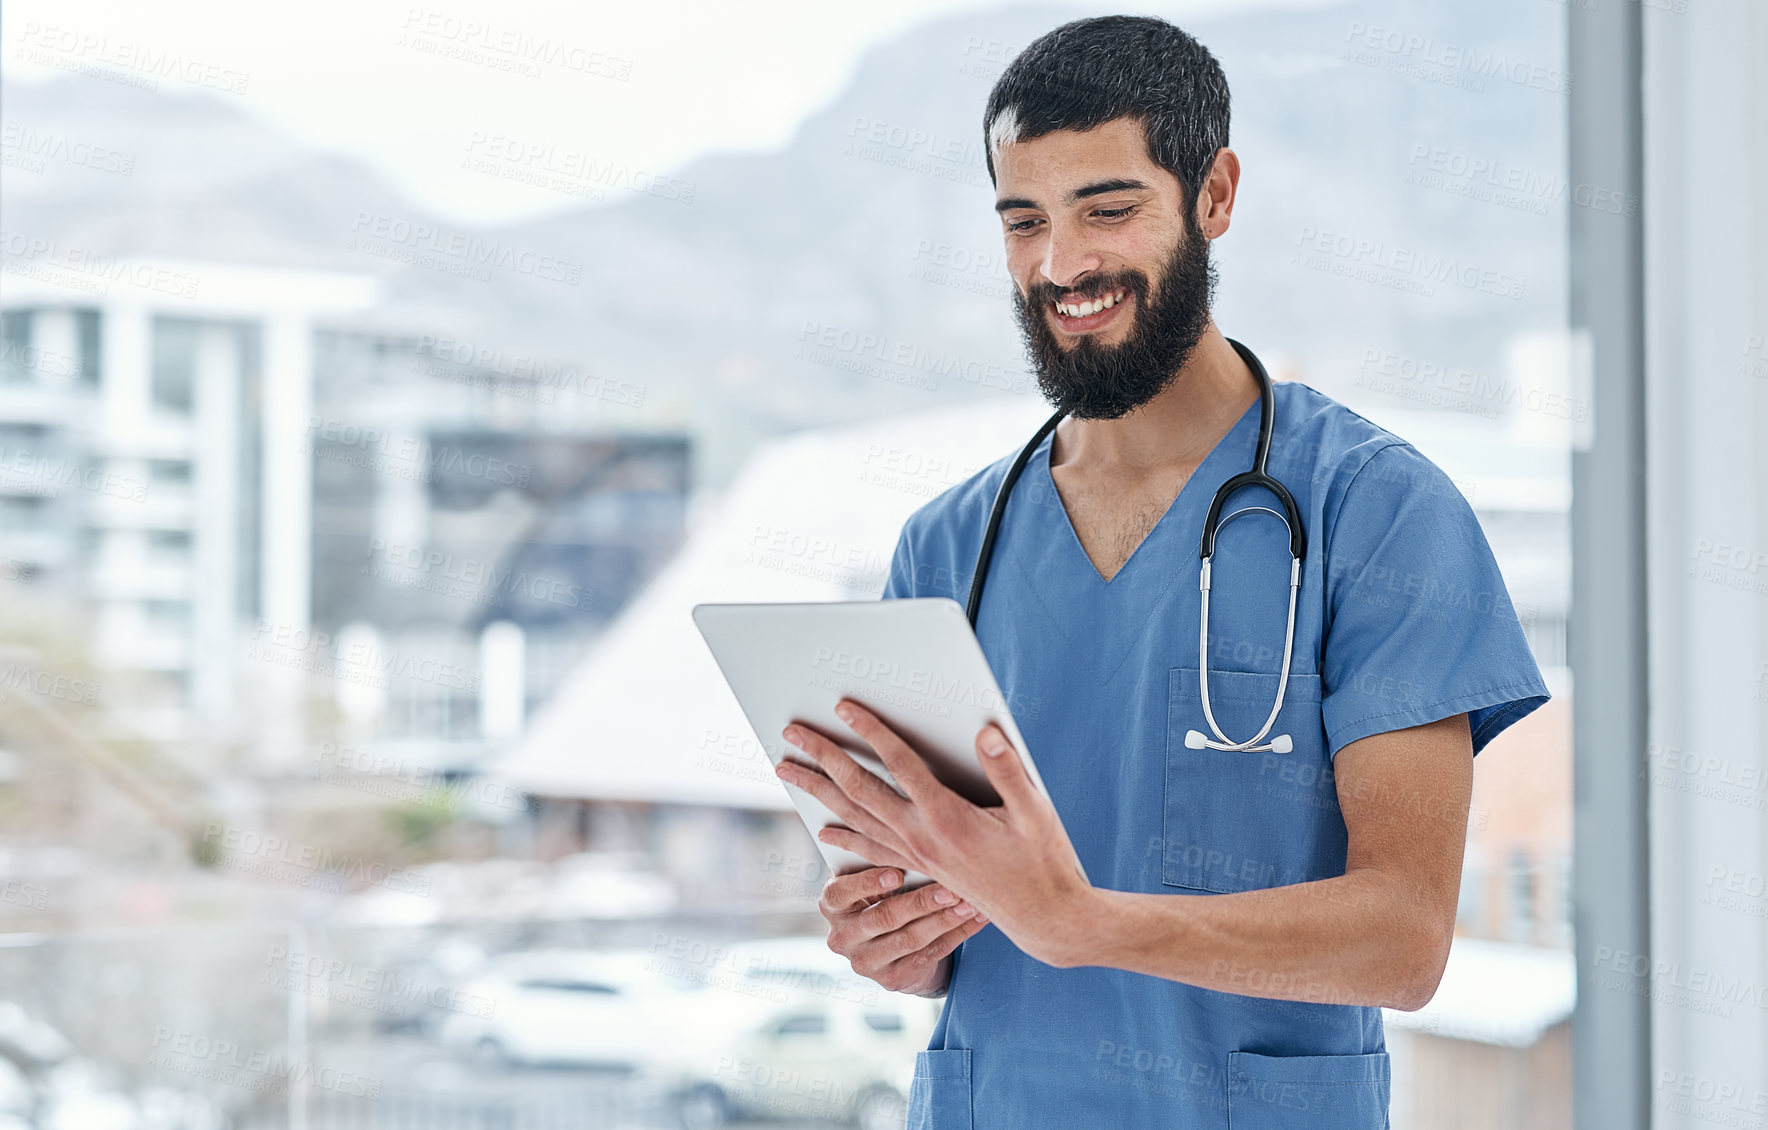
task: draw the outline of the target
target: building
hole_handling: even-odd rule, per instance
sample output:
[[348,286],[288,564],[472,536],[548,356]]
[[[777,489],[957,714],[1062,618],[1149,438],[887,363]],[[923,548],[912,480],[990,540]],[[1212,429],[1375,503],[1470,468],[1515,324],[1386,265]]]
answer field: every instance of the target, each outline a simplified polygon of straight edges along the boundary
[[681,539],[690,443],[647,412],[643,383],[606,378],[577,363],[473,346],[409,327],[446,321],[389,310],[379,282],[366,276],[139,259],[34,261],[9,257],[0,315],[0,537],[8,575],[65,604],[95,665],[113,675],[115,722],[213,768],[244,752],[258,774],[307,771],[314,751],[352,741],[357,758],[444,769],[473,761],[494,740],[506,738]]
[[1446,1130],[1477,1130],[1497,1126],[1522,1130],[1555,1130],[1572,1125],[1570,1022],[1577,995],[1575,960],[1569,948],[1549,948],[1456,937],[1437,995],[1426,1007],[1413,1013],[1384,1010],[1384,1027],[1393,1068],[1392,1119],[1395,1126],[1425,1126]]
[[260,619],[305,631],[310,621],[311,470],[303,430],[312,410],[314,333],[317,320],[378,302],[379,284],[361,276],[165,261],[78,258],[66,266],[9,261],[6,271],[0,416],[7,545],[42,588],[75,599],[86,615],[93,661],[108,670],[150,674],[152,690],[130,704],[128,724],[158,740],[189,740],[231,724],[240,692],[234,646],[242,623]]

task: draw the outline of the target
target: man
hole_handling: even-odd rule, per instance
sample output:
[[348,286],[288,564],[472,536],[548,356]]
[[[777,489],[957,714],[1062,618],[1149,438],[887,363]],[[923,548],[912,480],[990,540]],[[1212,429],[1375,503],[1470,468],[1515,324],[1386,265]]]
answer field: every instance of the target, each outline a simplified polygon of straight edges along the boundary
[[[1051,797],[1043,798],[992,726],[978,736],[978,753],[1005,803],[980,809],[938,785],[912,750],[863,707],[844,704],[848,725],[883,757],[907,795],[891,790],[823,738],[790,726],[784,735],[806,755],[779,771],[843,818],[821,836],[879,865],[830,880],[821,899],[833,949],[886,988],[948,997],[928,1049],[917,1056],[910,1127],[1386,1127],[1390,1076],[1379,1007],[1422,1008],[1441,980],[1454,923],[1475,753],[1549,697],[1474,513],[1447,477],[1408,444],[1298,381],[1276,383],[1269,470],[1295,497],[1307,536],[1287,693],[1273,729],[1294,745],[1259,753],[1193,747],[1184,735],[1207,724],[1199,680],[1199,539],[1213,492],[1252,463],[1260,413],[1254,372],[1211,321],[1209,243],[1229,230],[1240,170],[1228,143],[1229,93],[1218,62],[1188,35],[1159,19],[1113,17],[1068,23],[1031,44],[1007,69],[990,95],[983,122],[1019,319],[1046,398],[1069,414],[1032,454],[1003,518],[976,629]],[[1286,530],[1267,514],[1225,527],[1215,549],[1207,646],[1210,714],[1231,741],[1250,738],[1270,715],[1282,666],[1290,560]],[[902,531],[884,596],[966,596],[989,509],[1011,459],[1006,457],[916,511]],[[934,876],[932,887],[891,894],[906,867]],[[1276,505],[1247,491],[1230,508]]]

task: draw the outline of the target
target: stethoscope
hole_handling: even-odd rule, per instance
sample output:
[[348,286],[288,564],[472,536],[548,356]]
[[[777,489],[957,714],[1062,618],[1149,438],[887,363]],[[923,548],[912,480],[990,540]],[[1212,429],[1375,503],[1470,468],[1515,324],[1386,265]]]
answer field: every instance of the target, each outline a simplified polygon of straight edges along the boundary
[[[1193,728],[1185,736],[1186,748],[1228,751],[1289,753],[1294,748],[1290,734],[1280,734],[1259,745],[1275,723],[1283,705],[1291,663],[1296,611],[1306,539],[1298,508],[1288,490],[1266,471],[1275,415],[1269,375],[1255,354],[1240,342],[1227,339],[1254,374],[1260,387],[1261,420],[1253,468],[1228,479],[1216,492],[1207,513],[1201,541],[1199,663],[1200,695],[1204,716],[1215,737],[1211,739]],[[1270,513],[1284,523],[1288,531],[1292,561],[1288,613],[1282,666],[1275,700],[1263,727],[1247,741],[1235,742],[1227,738],[1213,716],[1209,695],[1207,655],[1211,563],[1219,530],[1237,517],[1254,512]],[[1059,409],[1043,424],[1014,460],[997,492],[976,563],[966,613],[974,631],[985,580],[999,526],[1009,495],[1029,457],[1066,414]],[[1246,487],[1261,487],[1274,494],[1283,507],[1284,514],[1265,506],[1248,506],[1222,517],[1221,511],[1229,496]]]

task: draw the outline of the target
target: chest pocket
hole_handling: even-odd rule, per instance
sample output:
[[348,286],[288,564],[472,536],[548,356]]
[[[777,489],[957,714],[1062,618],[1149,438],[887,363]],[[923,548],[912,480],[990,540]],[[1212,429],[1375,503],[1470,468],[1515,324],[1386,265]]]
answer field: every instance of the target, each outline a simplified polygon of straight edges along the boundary
[[[1166,757],[1161,838],[1163,884],[1226,894],[1342,875],[1347,841],[1322,723],[1321,680],[1317,674],[1290,674],[1282,708],[1266,738],[1285,733],[1294,741],[1291,753],[1243,752],[1187,748],[1185,734],[1194,729],[1215,738],[1204,715],[1196,668],[1180,667],[1169,671]],[[1222,670],[1210,669],[1210,703],[1214,718],[1230,741],[1246,741],[1264,724],[1277,694],[1278,675]]]

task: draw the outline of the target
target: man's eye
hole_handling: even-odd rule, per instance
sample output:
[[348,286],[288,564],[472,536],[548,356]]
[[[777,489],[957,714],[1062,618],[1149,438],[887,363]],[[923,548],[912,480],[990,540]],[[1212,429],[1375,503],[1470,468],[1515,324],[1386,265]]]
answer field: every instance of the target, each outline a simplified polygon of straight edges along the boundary
[[1006,223],[1006,230],[1012,233],[1022,234],[1028,231],[1039,222],[1036,218]]
[[1116,209],[1096,209],[1092,215],[1109,219],[1119,219],[1127,216],[1134,211],[1136,206],[1132,205]]

